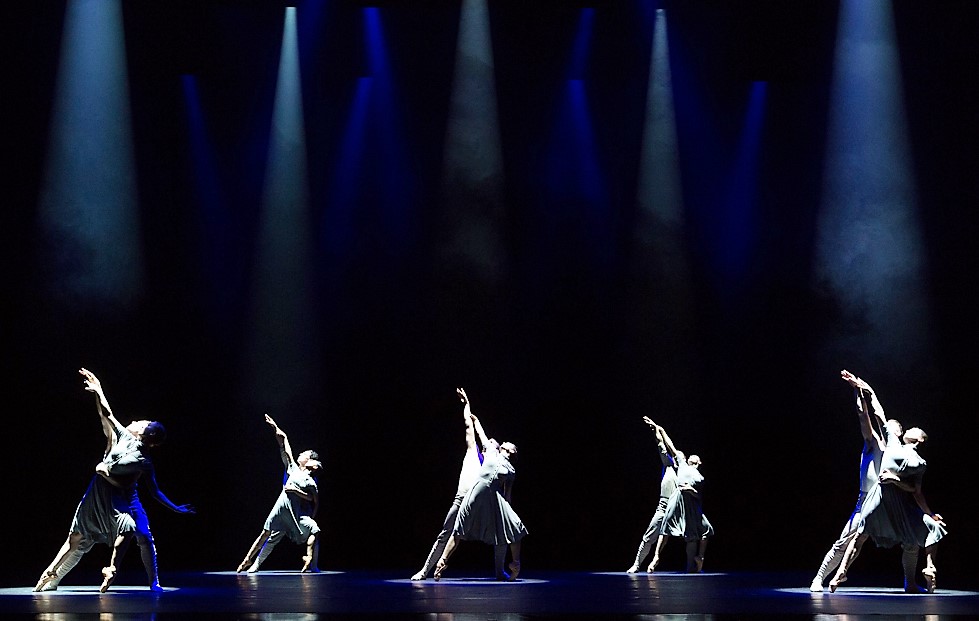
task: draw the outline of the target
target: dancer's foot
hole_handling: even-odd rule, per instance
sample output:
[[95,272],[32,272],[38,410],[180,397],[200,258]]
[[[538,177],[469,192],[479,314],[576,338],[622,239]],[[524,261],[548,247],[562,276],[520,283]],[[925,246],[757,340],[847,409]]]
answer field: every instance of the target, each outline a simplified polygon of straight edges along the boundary
[[246,571],[246,573],[252,574],[257,573],[259,569],[259,565],[257,563],[253,563]]
[[116,567],[110,565],[102,569],[103,580],[99,590],[104,594],[114,582],[116,577]]
[[654,555],[653,559],[652,559],[647,568],[647,573],[654,573],[655,569],[659,562],[659,558],[658,555]]
[[313,558],[312,554],[307,556],[303,556],[302,559],[304,563],[301,572],[304,573],[319,573],[318,567],[312,565]]
[[505,571],[501,570],[496,574],[495,579],[498,581],[511,581],[511,575]]
[[844,582],[848,579],[845,574],[838,574],[829,582],[830,591],[833,592]]
[[434,570],[433,577],[435,581],[439,581],[446,567],[446,563],[444,559],[439,559]]
[[424,580],[427,572],[423,571],[420,571],[411,576],[410,580],[415,581],[417,581]]
[[704,558],[705,557],[701,556],[694,557],[695,569],[696,573],[702,573],[703,571]]
[[937,572],[935,567],[926,567],[921,572],[925,579],[926,583],[926,591],[929,593],[934,593],[937,585]]
[[637,565],[632,565],[631,567],[626,570],[626,573],[632,574],[637,573],[639,569]]
[[[40,577],[33,590],[35,592],[53,590],[57,589],[56,579],[57,581],[57,574],[52,571],[46,571]],[[53,586],[49,586],[53,584]]]
[[149,586],[150,591],[157,593],[161,593],[164,592],[164,588],[160,585],[158,581],[153,583]]
[[923,594],[927,591],[921,587],[917,584],[912,582],[906,582],[904,589],[905,593],[910,594]]
[[521,565],[520,561],[513,561],[508,564],[509,574],[507,581],[515,581],[519,574],[521,569]]
[[240,573],[247,570],[252,564],[254,561],[248,558],[245,558],[238,566],[235,573]]
[[809,588],[810,591],[814,593],[819,592],[823,592],[823,587],[822,580],[818,578],[814,578]]

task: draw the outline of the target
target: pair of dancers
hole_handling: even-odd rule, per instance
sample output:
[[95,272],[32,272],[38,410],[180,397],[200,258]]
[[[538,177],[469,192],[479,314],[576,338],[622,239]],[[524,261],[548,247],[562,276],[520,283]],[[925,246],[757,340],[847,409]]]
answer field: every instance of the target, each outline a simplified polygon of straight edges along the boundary
[[[410,579],[423,580],[432,574],[437,581],[442,577],[448,560],[461,540],[480,541],[494,546],[495,577],[499,580],[516,581],[521,569],[521,541],[528,531],[510,504],[515,471],[510,459],[517,454],[517,447],[508,441],[500,443],[486,435],[479,419],[473,414],[467,393],[459,387],[457,393],[462,404],[466,447],[455,496],[440,531],[421,569]],[[506,554],[509,547],[512,560],[506,565]]]
[[[156,549],[148,520],[137,491],[139,481],[144,481],[157,501],[176,513],[194,514],[192,505],[175,505],[160,489],[156,481],[154,465],[143,449],[162,445],[166,435],[164,427],[157,421],[137,420],[125,426],[115,417],[100,381],[92,372],[83,368],[78,371],[82,375],[85,390],[94,394],[106,445],[102,458],[74,514],[68,537],[49,566],[44,570],[34,587],[34,591],[52,591],[57,589],[61,581],[97,543],[112,547],[110,563],[102,571],[101,593],[107,591],[115,580],[119,564],[134,538],[139,548],[151,591],[163,591],[158,574]],[[255,571],[284,536],[306,545],[303,571],[317,571],[319,529],[313,519],[318,503],[316,484],[311,476],[321,468],[316,453],[307,450],[294,458],[286,435],[267,414],[266,419],[275,432],[288,478],[260,536],[253,545],[239,569]]]
[[[905,431],[897,420],[885,418],[883,409],[872,387],[866,381],[843,369],[840,376],[855,390],[858,419],[865,444],[861,455],[860,490],[856,506],[838,538],[826,554],[810,586],[811,592],[822,592],[825,578],[836,569],[835,574],[828,585],[833,592],[847,579],[847,571],[869,537],[880,547],[901,546],[905,591],[909,593],[934,592],[937,584],[937,545],[946,533],[943,517],[931,510],[922,492],[922,479],[927,465],[917,452],[918,446],[927,440],[927,434],[916,426]],[[915,575],[922,547],[925,551],[925,566],[922,572],[926,585],[924,590],[917,584]]]
[[627,569],[627,573],[637,573],[647,557],[651,548],[654,548],[653,557],[647,568],[647,572],[652,573],[659,563],[662,551],[669,537],[682,537],[686,543],[686,573],[697,573],[702,572],[708,538],[714,535],[713,527],[703,512],[702,493],[704,478],[700,472],[701,458],[694,454],[687,456],[677,449],[663,427],[644,415],[643,420],[656,434],[658,451],[662,466],[659,501],[655,512],[642,538],[633,564]]
[[124,427],[114,415],[98,377],[83,367],[79,372],[83,376],[85,390],[96,395],[96,406],[107,442],[103,456],[88,487],[76,509],[67,539],[51,563],[44,571],[34,587],[35,591],[55,591],[64,577],[97,542],[112,547],[111,561],[103,570],[100,591],[105,592],[115,580],[118,566],[134,537],[138,544],[151,591],[163,591],[158,579],[156,549],[147,518],[137,492],[138,481],[145,481],[155,499],[173,512],[193,515],[194,509],[189,505],[176,505],[165,496],[158,486],[152,461],[143,453],[144,448],[161,445],[165,437],[165,429],[156,421],[137,420]]

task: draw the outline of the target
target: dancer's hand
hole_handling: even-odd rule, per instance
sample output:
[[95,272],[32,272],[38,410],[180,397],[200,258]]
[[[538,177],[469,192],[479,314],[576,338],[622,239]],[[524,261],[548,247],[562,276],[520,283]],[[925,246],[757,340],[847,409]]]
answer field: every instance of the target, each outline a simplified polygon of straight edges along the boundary
[[930,517],[937,523],[942,527],[946,527],[946,523],[945,523],[943,518],[940,514],[936,513],[932,513]]
[[102,388],[99,379],[91,372],[84,368],[79,369],[79,373],[84,379],[84,387],[86,391],[91,392],[102,395]]
[[879,482],[882,484],[894,483],[900,481],[900,477],[893,472],[888,470],[883,470],[879,476]]
[[468,396],[463,388],[459,387],[456,391],[461,403],[468,406],[469,404]]
[[873,393],[873,390],[867,382],[846,370],[841,370],[841,378],[855,388],[866,390]]
[[175,512],[182,514],[196,514],[196,509],[192,505],[188,504],[178,505],[174,507]]
[[654,421],[652,420],[647,416],[643,416],[643,421],[655,431],[658,427]]

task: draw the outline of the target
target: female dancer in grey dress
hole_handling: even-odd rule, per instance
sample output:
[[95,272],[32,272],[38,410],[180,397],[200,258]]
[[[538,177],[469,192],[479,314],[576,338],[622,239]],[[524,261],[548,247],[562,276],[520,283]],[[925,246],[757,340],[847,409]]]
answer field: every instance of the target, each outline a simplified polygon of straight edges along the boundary
[[676,474],[675,465],[672,454],[667,449],[664,438],[665,431],[645,415],[642,420],[652,428],[656,434],[658,451],[662,466],[659,500],[656,510],[641,540],[634,562],[630,568],[625,571],[629,573],[637,573],[652,547],[656,549],[654,556],[647,569],[648,572],[653,572],[658,562],[658,539],[662,524],[667,512],[668,503],[676,488]]
[[924,546],[926,554],[926,567],[921,571],[925,578],[927,592],[932,593],[936,589],[937,570],[935,564],[938,543],[946,533],[944,519],[930,509],[922,490],[922,479],[927,465],[917,452],[917,446],[927,440],[927,436],[921,428],[914,427],[901,434],[900,423],[892,419],[886,425],[887,440],[881,463],[880,484],[870,492],[862,507],[858,527],[859,535],[849,545],[840,566],[830,584],[832,592],[847,578],[847,571],[863,541],[870,536],[879,547],[891,547],[899,544],[904,548],[905,592],[916,593],[921,591],[914,581],[918,550]]
[[303,558],[302,572],[318,572],[319,535],[320,529],[315,520],[319,502],[318,489],[314,476],[322,467],[314,451],[306,450],[293,459],[292,449],[287,436],[269,415],[265,415],[265,420],[273,429],[280,448],[280,456],[286,469],[286,480],[276,502],[264,523],[263,529],[236,570],[255,573],[277,544],[285,537],[298,544],[306,546],[306,554]]
[[704,478],[699,469],[701,462],[700,457],[693,454],[686,456],[674,446],[668,434],[660,427],[667,449],[673,457],[676,465],[676,488],[668,501],[653,561],[648,568],[649,573],[653,571],[668,537],[683,537],[686,543],[686,573],[698,573],[702,571],[708,538],[715,534],[711,524],[703,512],[702,501],[702,490]]
[[164,428],[158,422],[142,420],[124,426],[114,417],[98,378],[84,368],[78,372],[83,376],[86,390],[96,394],[96,402],[107,444],[103,457],[74,515],[68,538],[36,584],[34,591],[55,590],[62,579],[97,542],[113,547],[110,564],[102,570],[103,580],[100,590],[105,592],[114,581],[118,562],[123,558],[133,537],[137,540],[151,590],[162,591],[158,578],[155,547],[147,517],[137,494],[137,483],[144,473],[153,496],[162,504],[175,512],[185,514],[195,513],[190,505],[175,505],[158,488],[152,463],[142,452],[143,447],[161,444],[165,437]]
[[[466,494],[459,510],[453,532],[435,569],[434,578],[439,580],[451,555],[460,539],[480,541],[496,547],[497,568],[497,579],[516,580],[521,568],[520,554],[521,548],[520,541],[528,532],[509,502],[516,472],[509,459],[517,453],[516,446],[509,442],[499,443],[494,439],[487,437],[478,418],[472,414],[475,429],[483,445],[483,461],[478,480]],[[512,560],[508,565],[509,573],[504,572],[502,567],[507,545],[510,549]]]

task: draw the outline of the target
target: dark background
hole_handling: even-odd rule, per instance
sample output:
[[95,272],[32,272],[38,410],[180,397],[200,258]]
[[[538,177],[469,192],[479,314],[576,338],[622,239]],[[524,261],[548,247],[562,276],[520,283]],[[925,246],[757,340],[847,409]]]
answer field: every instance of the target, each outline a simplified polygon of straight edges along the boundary
[[[891,415],[928,430],[926,495],[950,526],[939,560],[943,586],[975,587],[973,518],[977,509],[968,454],[974,449],[975,297],[979,122],[979,5],[974,2],[894,2],[925,253],[933,338],[926,362],[879,359],[865,351],[831,347],[843,317],[833,300],[812,284],[837,8],[835,2],[668,2],[674,82],[679,93],[698,87],[702,106],[686,106],[677,95],[677,122],[685,206],[686,302],[671,311],[669,266],[653,266],[635,242],[639,156],[652,35],[652,2],[609,2],[596,9],[587,75],[595,143],[609,198],[584,226],[576,204],[545,200],[539,167],[555,96],[583,3],[492,1],[491,16],[505,174],[505,212],[495,215],[503,264],[491,275],[441,252],[450,205],[440,200],[442,154],[460,6],[446,2],[379,2],[413,191],[403,200],[409,226],[386,230],[365,182],[353,192],[354,218],[343,253],[314,241],[316,334],[311,339],[314,380],[288,401],[246,361],[259,206],[281,33],[283,2],[154,2],[124,3],[146,279],[138,305],[126,311],[58,304],[44,287],[37,214],[64,11],[63,2],[3,3],[2,122],[3,376],[6,384],[2,582],[31,585],[60,544],[103,445],[92,402],[75,371],[82,365],[97,372],[120,419],[155,418],[167,424],[171,439],[153,453],[161,486],[174,501],[197,506],[196,517],[170,514],[144,494],[160,553],[160,571],[234,569],[277,496],[280,470],[273,437],[260,418],[266,410],[289,432],[297,451],[313,446],[324,456],[321,568],[347,570],[389,568],[412,573],[424,558],[452,497],[463,449],[454,389],[464,385],[490,433],[520,446],[514,505],[532,532],[524,544],[524,569],[625,570],[656,504],[659,471],[652,437],[639,420],[648,414],[667,427],[680,449],[701,454],[708,483],[704,506],[717,531],[708,551],[708,570],[815,570],[853,505],[860,441],[841,367],[872,381]],[[316,4],[319,22],[299,20],[313,221],[330,221],[331,185],[354,83],[365,71],[361,2]],[[711,248],[723,179],[743,117],[745,92],[755,79],[769,82],[753,238],[744,278],[724,287]],[[215,245],[203,240],[180,75],[197,75],[227,209]],[[867,549],[854,571],[899,577],[899,552]],[[98,548],[67,581],[94,583],[108,551]],[[473,544],[460,552],[455,566],[490,569],[490,550]],[[285,543],[268,562],[269,569],[298,567],[301,549]],[[674,542],[662,568],[680,569],[682,553]],[[700,130],[707,123],[718,129],[707,145]],[[136,553],[125,564],[138,572]]]

